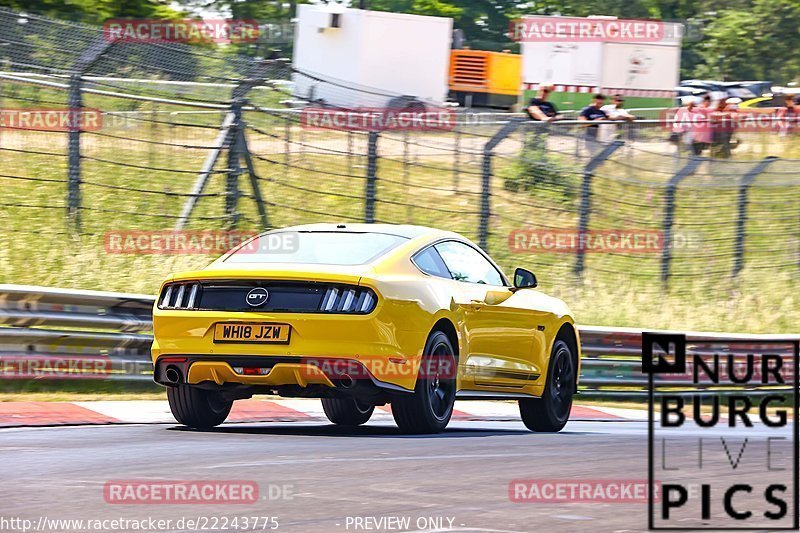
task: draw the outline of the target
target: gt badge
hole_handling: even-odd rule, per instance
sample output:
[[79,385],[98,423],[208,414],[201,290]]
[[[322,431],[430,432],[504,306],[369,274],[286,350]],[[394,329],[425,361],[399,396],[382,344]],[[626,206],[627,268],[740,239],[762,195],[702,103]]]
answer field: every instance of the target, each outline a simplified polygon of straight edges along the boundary
[[247,304],[253,307],[258,307],[263,305],[267,302],[269,295],[268,291],[265,288],[257,287],[248,292],[246,299]]

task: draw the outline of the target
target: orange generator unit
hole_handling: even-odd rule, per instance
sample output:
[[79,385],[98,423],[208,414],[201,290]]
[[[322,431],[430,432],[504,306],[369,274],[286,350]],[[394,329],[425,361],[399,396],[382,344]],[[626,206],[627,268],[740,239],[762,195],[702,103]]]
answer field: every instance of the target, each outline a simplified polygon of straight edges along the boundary
[[517,102],[521,89],[521,55],[512,53],[475,50],[452,49],[450,55],[449,78],[449,91],[451,99],[466,107],[487,107],[509,109]]

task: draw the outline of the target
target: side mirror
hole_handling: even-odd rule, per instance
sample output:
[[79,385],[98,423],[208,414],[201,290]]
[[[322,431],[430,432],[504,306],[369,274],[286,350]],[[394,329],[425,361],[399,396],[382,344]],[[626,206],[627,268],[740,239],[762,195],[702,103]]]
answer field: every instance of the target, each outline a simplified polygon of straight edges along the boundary
[[516,289],[531,288],[537,287],[538,283],[535,275],[531,272],[525,269],[521,268],[516,268],[514,275],[514,286]]

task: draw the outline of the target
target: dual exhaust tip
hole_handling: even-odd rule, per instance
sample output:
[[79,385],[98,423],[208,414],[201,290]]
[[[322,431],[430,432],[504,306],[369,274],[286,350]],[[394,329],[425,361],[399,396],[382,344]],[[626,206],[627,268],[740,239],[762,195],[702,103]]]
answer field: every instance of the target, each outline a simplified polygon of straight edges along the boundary
[[168,384],[177,385],[182,382],[182,376],[180,370],[174,366],[168,366],[165,371],[165,379]]
[[355,387],[356,383],[355,379],[351,376],[347,374],[343,374],[336,379],[336,384],[340,387],[346,389],[351,389]]

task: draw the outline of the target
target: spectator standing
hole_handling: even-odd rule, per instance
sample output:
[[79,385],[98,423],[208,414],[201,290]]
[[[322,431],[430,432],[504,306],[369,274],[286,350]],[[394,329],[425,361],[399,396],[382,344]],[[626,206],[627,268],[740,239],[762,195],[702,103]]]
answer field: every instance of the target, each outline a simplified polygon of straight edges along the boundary
[[732,99],[721,98],[717,103],[716,107],[710,114],[710,121],[712,137],[711,153],[713,157],[726,158],[731,157],[733,135],[735,127],[734,123],[736,119],[737,111],[733,104]]
[[605,100],[605,96],[598,93],[593,96],[593,100],[591,104],[583,108],[577,120],[584,122],[589,122],[585,129],[585,138],[587,149],[594,155],[602,146],[598,139],[599,122],[608,120],[608,116],[606,112],[602,110]]
[[[626,122],[633,122],[636,117],[624,109],[624,99],[621,95],[617,94],[612,97],[612,103],[601,107],[601,110],[606,113],[609,121]],[[618,134],[616,125],[604,125],[601,129],[601,136],[603,141],[609,141],[617,137]],[[632,137],[628,134],[628,138]]]
[[694,151],[693,147],[695,120],[698,115],[695,111],[696,105],[696,97],[688,95],[681,97],[681,105],[675,113],[674,119],[671,130],[670,141],[676,144],[679,150],[681,150],[686,147]]
[[798,128],[798,118],[800,118],[800,113],[798,109],[797,103],[791,95],[785,95],[784,100],[784,106],[778,109],[777,114],[776,114],[779,120],[779,130],[781,135],[784,136],[800,131]]
[[561,118],[555,105],[548,101],[549,96],[554,87],[548,85],[544,85],[540,87],[536,97],[530,99],[526,112],[533,121],[551,122]]
[[629,112],[624,107],[624,98],[618,94],[613,96],[612,103],[601,107],[601,108],[606,114],[610,120],[623,121],[633,121],[636,117]]
[[705,94],[702,98],[700,105],[694,107],[692,111],[693,115],[692,124],[692,137],[691,144],[694,155],[698,156],[711,145],[712,139],[712,126],[710,122],[713,109],[711,105],[711,94]]
[[545,124],[558,120],[562,118],[558,113],[556,106],[548,100],[553,88],[551,85],[541,85],[536,96],[530,100],[526,112],[532,121],[540,124],[531,128],[525,140],[526,150],[533,151],[542,151],[546,150],[548,136],[545,131]]

